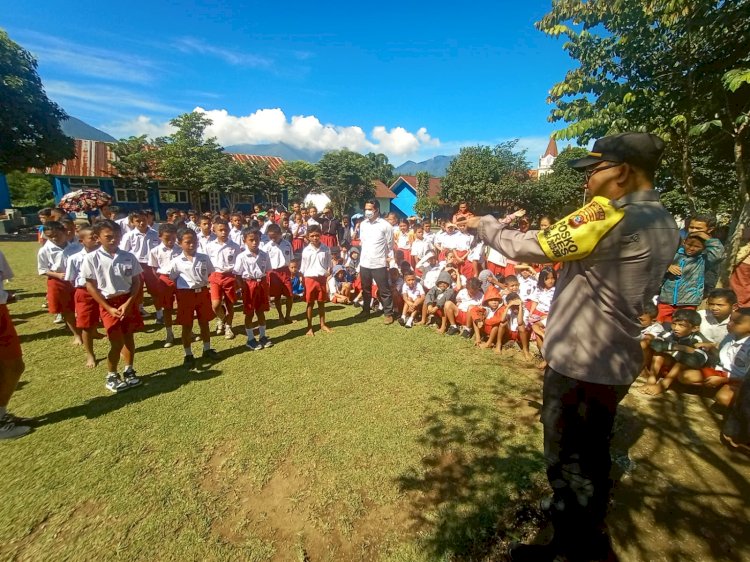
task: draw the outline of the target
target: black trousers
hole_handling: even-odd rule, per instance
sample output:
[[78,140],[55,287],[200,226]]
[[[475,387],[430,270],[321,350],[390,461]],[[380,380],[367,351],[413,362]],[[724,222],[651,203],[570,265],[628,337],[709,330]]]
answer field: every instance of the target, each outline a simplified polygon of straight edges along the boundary
[[393,303],[390,286],[390,281],[386,267],[373,269],[360,267],[360,273],[363,295],[363,310],[368,313],[370,312],[370,306],[372,295],[372,286],[373,280],[377,283],[379,299],[383,306],[385,316],[393,316]]
[[604,526],[612,483],[610,476],[611,466],[610,443],[617,407],[629,390],[629,385],[606,385],[580,381],[566,376],[548,367],[544,374],[543,406],[541,416],[544,429],[544,453],[547,465],[547,476],[553,491],[552,520],[555,531],[555,541],[571,560],[605,560],[609,547],[609,539]]

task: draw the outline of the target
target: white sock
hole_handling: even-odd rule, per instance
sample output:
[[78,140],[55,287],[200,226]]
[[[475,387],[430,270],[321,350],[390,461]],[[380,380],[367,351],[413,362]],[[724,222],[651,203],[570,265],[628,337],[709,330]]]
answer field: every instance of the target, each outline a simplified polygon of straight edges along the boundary
[[171,326],[167,326],[166,328],[165,326],[166,333],[169,338],[174,338],[173,330]]
[[189,347],[184,347],[184,350],[185,356],[190,356],[194,355],[192,353],[191,347],[187,346]]
[[211,345],[210,342],[203,342],[203,350],[204,352],[209,350],[211,349]]
[[406,314],[402,314],[402,318],[405,322],[407,320],[407,316]]
[[266,333],[266,326],[264,325],[259,325],[258,327],[259,333],[259,337],[265,337]]
[[450,327],[454,328],[458,328],[458,326],[454,324],[451,324]]
[[255,339],[254,332],[254,328],[246,328],[245,330],[248,338],[253,339]]
[[413,320],[415,320],[411,317],[410,316],[406,322],[407,325],[411,326],[413,324]]
[[117,377],[119,375],[115,372],[108,372],[108,377],[111,376]]
[[130,365],[126,365],[124,372],[129,370],[133,370],[133,368],[132,364]]

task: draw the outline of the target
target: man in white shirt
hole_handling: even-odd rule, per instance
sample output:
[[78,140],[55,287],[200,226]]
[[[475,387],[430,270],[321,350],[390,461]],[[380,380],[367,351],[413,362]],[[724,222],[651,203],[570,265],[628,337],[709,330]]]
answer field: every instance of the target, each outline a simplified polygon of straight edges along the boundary
[[392,324],[394,320],[393,315],[393,304],[388,273],[388,265],[393,262],[393,251],[394,241],[392,225],[380,217],[380,206],[376,198],[366,201],[364,209],[365,218],[360,225],[361,254],[360,259],[360,273],[363,296],[363,309],[360,316],[369,317],[372,297],[372,284],[374,280],[377,285],[379,298],[384,309],[384,324]]

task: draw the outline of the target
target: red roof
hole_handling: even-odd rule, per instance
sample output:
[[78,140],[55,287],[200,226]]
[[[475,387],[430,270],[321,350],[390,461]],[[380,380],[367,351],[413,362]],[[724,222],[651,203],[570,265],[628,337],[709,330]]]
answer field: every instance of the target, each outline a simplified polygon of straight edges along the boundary
[[[29,168],[27,172],[33,174],[41,174],[59,176],[82,177],[112,177],[116,175],[113,167],[109,164],[110,160],[116,159],[110,142],[74,139],[76,157],[60,162],[45,168]],[[273,172],[283,163],[283,159],[277,157],[228,153],[235,160],[241,162],[259,161],[264,160],[269,162],[270,168]]]
[[382,198],[393,199],[397,197],[389,188],[389,187],[379,180],[373,180],[372,183],[375,189],[375,198]]
[[550,155],[556,158],[558,155],[558,149],[554,137],[551,137],[546,150],[542,157],[543,158],[546,156]]
[[[429,182],[429,197],[439,197],[441,190],[441,178],[435,177],[430,177]],[[399,179],[402,179],[408,183],[414,190],[416,193],[417,185],[417,180],[416,176],[410,176],[399,176]],[[398,180],[398,178],[391,187],[392,188]]]

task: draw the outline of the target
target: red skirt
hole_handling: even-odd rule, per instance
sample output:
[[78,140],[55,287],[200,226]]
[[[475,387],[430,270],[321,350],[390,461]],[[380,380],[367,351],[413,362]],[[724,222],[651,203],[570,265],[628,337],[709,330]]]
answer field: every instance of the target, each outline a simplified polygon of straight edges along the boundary
[[0,361],[18,360],[23,357],[19,338],[11,319],[8,308],[6,304],[0,304]]
[[330,248],[332,248],[338,245],[337,240],[337,236],[334,234],[325,234],[325,233],[321,235],[321,242]]
[[306,242],[307,241],[303,238],[293,238],[292,241],[292,246],[294,253],[300,253],[304,249]]

